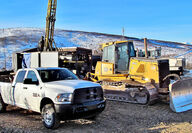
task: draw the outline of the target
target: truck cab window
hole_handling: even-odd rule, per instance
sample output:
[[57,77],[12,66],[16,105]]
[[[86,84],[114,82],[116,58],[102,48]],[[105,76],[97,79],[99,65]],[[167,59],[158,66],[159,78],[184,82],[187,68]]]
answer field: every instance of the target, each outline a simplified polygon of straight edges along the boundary
[[38,81],[37,77],[34,71],[29,71],[27,75],[27,78],[32,79],[33,83],[34,82]]
[[54,81],[69,80],[78,80],[77,76],[67,69],[52,69],[50,70],[40,70],[38,71],[41,78],[43,82],[50,82]]
[[16,83],[23,83],[23,80],[25,76],[26,72],[27,71],[20,71],[17,76],[16,81]]

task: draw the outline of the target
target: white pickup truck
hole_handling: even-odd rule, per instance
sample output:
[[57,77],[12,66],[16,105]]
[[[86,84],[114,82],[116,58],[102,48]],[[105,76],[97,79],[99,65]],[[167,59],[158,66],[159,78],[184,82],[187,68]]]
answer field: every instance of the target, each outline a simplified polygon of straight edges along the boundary
[[18,70],[12,83],[0,82],[0,112],[5,111],[8,104],[20,107],[26,109],[41,113],[42,115],[43,123],[46,128],[53,129],[58,127],[60,123],[60,120],[68,120],[82,118],[94,118],[100,113],[104,110],[106,102],[103,95],[103,91],[102,87],[98,84],[87,81],[79,80],[76,75],[67,69],[63,68],[38,68],[32,69],[28,68],[26,69],[22,69]]

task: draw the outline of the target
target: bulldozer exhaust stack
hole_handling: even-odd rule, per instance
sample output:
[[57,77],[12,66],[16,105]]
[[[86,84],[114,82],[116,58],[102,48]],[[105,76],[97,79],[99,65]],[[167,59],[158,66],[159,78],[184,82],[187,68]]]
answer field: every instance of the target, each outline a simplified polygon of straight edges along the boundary
[[145,53],[145,57],[148,58],[148,54],[147,45],[147,38],[144,38],[144,43]]

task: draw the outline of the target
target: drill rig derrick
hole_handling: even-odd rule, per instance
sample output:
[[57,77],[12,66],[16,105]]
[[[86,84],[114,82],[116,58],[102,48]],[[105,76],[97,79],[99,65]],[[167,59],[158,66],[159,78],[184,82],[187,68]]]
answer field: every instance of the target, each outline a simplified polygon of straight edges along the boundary
[[55,44],[54,39],[54,34],[55,26],[56,16],[57,0],[49,0],[48,3],[47,15],[46,20],[46,29],[45,38],[45,42],[43,50],[46,51],[52,51],[57,50],[56,45],[55,46],[55,50],[53,47],[54,42]]

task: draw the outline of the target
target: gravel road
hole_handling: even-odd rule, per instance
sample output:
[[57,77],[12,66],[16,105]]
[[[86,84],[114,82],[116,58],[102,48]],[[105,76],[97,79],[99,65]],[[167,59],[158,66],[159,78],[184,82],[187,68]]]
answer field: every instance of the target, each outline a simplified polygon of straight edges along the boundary
[[68,133],[110,133],[114,133],[118,132],[123,133],[131,132],[138,133],[138,132],[155,133],[160,132],[165,133],[169,132],[170,133],[178,133],[182,132],[183,133],[187,133],[192,132],[192,111],[181,113],[175,114],[177,113],[172,112],[167,104],[159,103],[152,106],[148,106],[133,104],[117,102],[108,101],[107,106],[104,112],[100,114],[96,121],[85,120],[83,119],[63,122],[57,130],[48,130],[42,125],[41,118],[40,114],[21,109],[16,107],[8,106],[7,112],[0,114],[0,132],[5,133],[11,133],[11,132],[15,133],[22,132],[20,133],[37,132],[42,132],[59,133],[63,132]]

